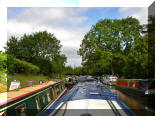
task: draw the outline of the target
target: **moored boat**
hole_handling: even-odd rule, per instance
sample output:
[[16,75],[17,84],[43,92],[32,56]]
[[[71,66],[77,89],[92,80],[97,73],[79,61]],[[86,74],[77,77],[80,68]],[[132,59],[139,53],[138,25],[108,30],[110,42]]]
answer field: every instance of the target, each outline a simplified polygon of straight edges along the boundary
[[135,115],[117,96],[117,95],[112,93],[109,88],[108,88],[103,84],[93,79],[88,79],[81,82],[76,85],[68,92],[61,98],[57,101],[50,105],[46,110],[41,113],[41,116],[84,116],[99,116],[103,115],[108,116],[135,116]]
[[101,76],[100,81],[105,84],[109,85],[113,86],[111,85],[116,85],[116,82],[118,78],[117,76],[109,75],[105,74]]
[[146,101],[148,104],[152,104],[152,102],[154,106],[155,100],[155,79],[119,79],[118,81],[117,79],[116,89],[117,89],[129,95],[131,95]]
[[0,93],[0,98],[1,96],[0,103],[0,116],[34,116],[39,115],[42,111],[48,107],[48,105],[52,103],[64,95],[67,91],[67,90],[64,85],[64,81],[60,81],[56,82],[51,81],[47,83],[44,83],[41,85],[30,87],[20,88],[22,89],[10,91],[8,92]]

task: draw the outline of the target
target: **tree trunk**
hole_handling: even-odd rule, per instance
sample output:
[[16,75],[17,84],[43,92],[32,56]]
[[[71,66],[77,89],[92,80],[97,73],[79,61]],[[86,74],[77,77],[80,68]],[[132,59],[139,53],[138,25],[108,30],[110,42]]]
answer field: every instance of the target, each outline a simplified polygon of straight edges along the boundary
[[112,60],[111,63],[111,71],[112,75],[114,75],[114,71],[112,63]]

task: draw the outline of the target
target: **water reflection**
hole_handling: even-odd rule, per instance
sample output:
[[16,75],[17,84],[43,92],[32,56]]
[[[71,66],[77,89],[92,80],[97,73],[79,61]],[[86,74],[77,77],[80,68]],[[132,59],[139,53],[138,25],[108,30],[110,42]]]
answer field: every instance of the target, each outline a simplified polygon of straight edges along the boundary
[[155,116],[155,110],[153,108],[149,107],[145,101],[132,96],[130,96],[121,92],[118,90],[116,90],[114,86],[110,86],[110,88],[113,93],[117,94],[120,99],[129,107],[138,115],[136,116]]

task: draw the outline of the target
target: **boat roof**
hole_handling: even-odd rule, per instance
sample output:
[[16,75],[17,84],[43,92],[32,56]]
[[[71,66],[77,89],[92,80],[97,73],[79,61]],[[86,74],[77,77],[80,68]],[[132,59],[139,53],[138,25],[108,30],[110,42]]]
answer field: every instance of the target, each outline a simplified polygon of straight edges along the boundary
[[[47,115],[51,115],[51,116],[55,115],[57,116],[59,114],[60,116],[59,112],[57,112],[58,109],[63,112],[65,110],[69,111],[75,109],[79,111],[84,110],[85,114],[87,112],[88,114],[88,110],[89,108],[90,112],[93,110],[91,109],[97,110],[101,109],[104,111],[106,111],[102,109],[104,109],[112,111],[111,113],[115,116],[115,114],[112,110],[114,109],[121,110],[122,113],[121,116],[128,116],[127,113],[124,112],[123,109],[129,109],[122,101],[118,99],[117,95],[112,93],[108,87],[97,81],[91,80],[87,81],[81,82],[75,86],[66,94],[56,102],[50,105],[47,109],[51,109],[46,111],[41,114],[43,116]],[[91,113],[91,116],[98,116],[100,115],[93,114]],[[65,113],[65,116],[70,115],[66,113]],[[82,116],[82,114],[78,115],[76,116]],[[70,111],[70,113],[71,116],[71,112]],[[131,115],[133,113],[132,111]],[[109,115],[111,114],[106,114]],[[129,116],[131,116],[130,114]],[[133,114],[132,116],[134,116]],[[100,114],[101,116],[101,113]]]
[[57,84],[55,83],[57,82],[52,81],[46,82],[48,83],[44,82],[46,83],[31,86],[18,89],[19,90],[14,90],[1,93],[0,94],[0,106],[1,106],[10,102],[18,99],[28,95],[37,91],[41,90],[50,86],[53,84]]

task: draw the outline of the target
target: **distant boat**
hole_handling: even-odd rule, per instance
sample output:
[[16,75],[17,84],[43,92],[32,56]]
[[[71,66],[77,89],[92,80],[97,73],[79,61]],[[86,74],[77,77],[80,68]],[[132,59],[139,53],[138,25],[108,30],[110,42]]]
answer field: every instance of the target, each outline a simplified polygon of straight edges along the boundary
[[41,113],[41,116],[102,116],[103,114],[106,116],[135,116],[131,109],[128,108],[117,96],[117,95],[112,93],[109,88],[106,87],[106,86],[99,82],[91,78],[84,80],[76,85],[68,92],[61,98],[57,101],[50,105],[45,111]]
[[115,85],[118,78],[118,77],[111,75],[105,75],[101,76],[101,82],[105,83],[103,84],[111,85]]

